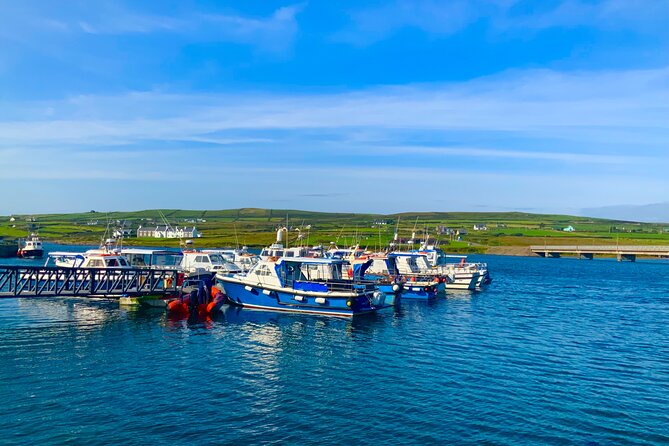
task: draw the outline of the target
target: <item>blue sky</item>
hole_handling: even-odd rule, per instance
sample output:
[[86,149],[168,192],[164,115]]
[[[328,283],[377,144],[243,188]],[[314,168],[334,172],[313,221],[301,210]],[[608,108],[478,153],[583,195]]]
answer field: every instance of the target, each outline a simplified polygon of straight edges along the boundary
[[402,211],[518,211],[579,213],[581,208],[669,201],[669,0],[508,0],[283,2],[157,1],[0,1],[0,214],[165,208],[212,209],[255,207],[388,213]]

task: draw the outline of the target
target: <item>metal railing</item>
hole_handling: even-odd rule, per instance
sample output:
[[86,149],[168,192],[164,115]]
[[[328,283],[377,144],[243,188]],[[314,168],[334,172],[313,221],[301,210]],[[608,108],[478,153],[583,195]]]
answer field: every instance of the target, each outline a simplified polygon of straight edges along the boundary
[[0,297],[72,296],[90,296],[163,294],[169,294],[177,291],[178,272],[172,269],[159,270],[155,269],[116,269],[78,268],[6,266],[0,266]]

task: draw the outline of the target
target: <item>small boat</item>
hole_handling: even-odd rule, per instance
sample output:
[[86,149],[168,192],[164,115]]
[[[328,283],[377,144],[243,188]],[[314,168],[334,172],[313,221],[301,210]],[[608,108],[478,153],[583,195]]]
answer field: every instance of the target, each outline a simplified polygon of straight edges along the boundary
[[19,248],[16,255],[20,258],[31,259],[43,258],[44,252],[42,241],[38,235],[32,232],[26,239],[19,241]]
[[288,238],[288,229],[285,227],[277,229],[277,234],[276,241],[268,247],[264,248],[259,255],[262,260],[266,260],[272,257],[284,257],[291,258],[300,257],[302,258],[323,257],[323,251],[322,246],[318,246],[311,248],[304,246],[296,246],[292,247],[284,246],[283,240]]
[[459,263],[451,262],[442,263],[434,268],[439,274],[446,274],[455,278],[461,278],[464,282],[470,278],[476,277],[476,281],[474,285],[475,288],[480,288],[491,283],[492,279],[490,275],[487,263],[466,262],[467,256],[465,255],[444,255],[445,258],[455,258],[459,259]]
[[402,272],[399,266],[402,262],[403,256],[393,253],[373,255],[369,257],[370,265],[366,271],[366,277],[387,277],[393,279],[390,284],[379,288],[381,291],[388,292],[396,287],[393,286],[401,283],[401,290],[400,299],[432,300],[436,298],[439,291],[443,290],[443,285],[444,281],[440,278],[432,275],[421,275],[419,271],[414,272],[409,270],[406,274]]
[[[427,263],[420,265],[421,269],[437,271],[436,274],[447,275],[453,279],[453,284],[446,284],[446,288],[459,289],[472,289],[479,288],[492,282],[487,263],[474,263],[466,261],[467,255],[447,255],[440,248],[423,242],[419,250],[409,251],[422,255],[427,259]],[[472,288],[469,284],[476,275],[476,282]],[[448,261],[450,259],[458,259],[459,262]]]
[[169,301],[167,305],[168,312],[171,316],[182,317],[188,317],[192,316],[207,317],[221,309],[226,300],[224,294],[219,286],[213,286],[211,277],[203,278],[189,278],[184,281],[179,296]]
[[140,307],[157,308],[164,309],[168,306],[164,295],[127,296],[125,295],[119,298],[119,305],[125,307],[131,307],[135,308]]
[[45,266],[51,266],[51,263],[58,267],[69,268],[85,268],[108,269],[131,269],[133,268],[125,257],[118,253],[101,250],[89,250],[83,253],[69,252],[49,252]]
[[242,247],[241,249],[205,249],[201,252],[207,253],[220,254],[223,258],[223,259],[234,264],[243,272],[249,271],[255,264],[261,260],[261,257],[255,254],[248,252],[246,247]]
[[227,260],[220,254],[213,252],[209,252],[193,250],[183,251],[183,257],[180,264],[180,269],[190,275],[208,275],[212,277],[218,273],[229,275],[239,273],[242,271],[240,267],[233,263]]
[[170,269],[179,270],[183,256],[183,253],[179,251],[160,249],[133,248],[123,248],[118,252],[127,259],[130,265],[137,268],[145,268],[166,270]]
[[340,259],[271,257],[256,264],[248,273],[229,276],[217,274],[216,281],[222,286],[229,303],[240,306],[264,310],[297,312],[331,316],[350,317],[366,313],[372,313],[385,306],[382,301],[383,295],[373,283],[359,283],[342,278],[344,261]]

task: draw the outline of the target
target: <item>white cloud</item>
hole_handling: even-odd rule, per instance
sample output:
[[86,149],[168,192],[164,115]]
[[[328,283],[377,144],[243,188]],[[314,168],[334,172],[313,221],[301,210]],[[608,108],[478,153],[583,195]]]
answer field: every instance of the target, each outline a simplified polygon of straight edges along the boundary
[[[192,188],[206,190],[246,187],[236,204],[272,206],[273,197],[302,202],[296,194],[324,194],[332,184],[348,185],[375,197],[373,207],[363,196],[331,197],[326,202],[340,210],[385,211],[420,209],[467,209],[478,204],[506,208],[534,207],[538,209],[597,206],[635,200],[645,202],[662,201],[667,189],[669,119],[669,68],[643,71],[558,73],[547,71],[514,72],[458,83],[373,88],[334,94],[266,94],[190,95],[150,92],[111,96],[81,96],[58,101],[0,104],[0,165],[0,179],[18,181],[29,172],[35,172],[35,180],[126,181],[161,183],[176,196],[183,172],[195,165]],[[399,177],[417,179],[386,198],[388,182]],[[448,184],[467,184],[468,200],[449,193]],[[422,203],[408,200],[419,195]]]
[[253,17],[234,13],[206,13],[188,10],[171,14],[154,14],[140,11],[117,2],[102,1],[92,3],[70,4],[60,8],[42,8],[30,3],[10,6],[0,18],[0,41],[4,39],[21,43],[29,47],[34,47],[40,44],[50,45],[51,41],[61,42],[81,33],[95,35],[144,35],[160,33],[186,38],[191,42],[231,42],[252,45],[266,51],[279,52],[290,48],[298,31],[296,16],[303,9],[303,5],[299,4],[281,7],[268,16]]
[[[59,143],[74,145],[101,144],[111,145],[148,140],[193,140],[212,137],[215,132],[245,132],[243,138],[267,138],[267,132],[288,131],[327,131],[345,138],[363,131],[382,135],[391,132],[415,131],[456,132],[501,132],[516,137],[549,138],[564,140],[581,147],[591,143],[614,143],[618,141],[650,147],[664,147],[669,127],[669,68],[643,71],[558,73],[547,71],[513,72],[461,83],[417,85],[408,87],[383,87],[337,94],[289,95],[282,94],[174,95],[158,93],[136,93],[112,97],[85,96],[62,101],[16,104],[6,108],[11,114],[0,115],[0,146],[29,146]],[[225,133],[216,137],[239,138]]]
[[667,4],[664,0],[601,0],[597,1],[571,0],[563,0],[556,2],[535,3],[529,12],[524,12],[529,8],[518,0],[451,0],[447,1],[425,0],[394,0],[377,7],[357,9],[349,13],[353,25],[333,35],[336,40],[345,41],[356,44],[369,44],[385,38],[403,28],[417,28],[431,35],[446,36],[453,34],[480,20],[490,21],[492,31],[502,31],[519,28],[530,29],[543,29],[557,27],[569,27],[584,26],[607,29],[630,29],[642,33],[647,33],[659,29],[665,30],[668,17]]

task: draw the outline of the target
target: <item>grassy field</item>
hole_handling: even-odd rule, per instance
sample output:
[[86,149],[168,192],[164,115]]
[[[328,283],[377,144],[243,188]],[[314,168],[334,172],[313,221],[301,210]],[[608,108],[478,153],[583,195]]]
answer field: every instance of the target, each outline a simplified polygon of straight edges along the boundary
[[[274,240],[276,228],[287,223],[290,228],[289,239],[291,244],[297,243],[299,234],[310,245],[336,243],[341,246],[358,243],[371,249],[385,246],[392,240],[398,220],[400,239],[408,240],[414,231],[417,238],[422,238],[426,232],[450,252],[486,252],[489,247],[524,246],[535,244],[625,244],[660,245],[669,244],[669,225],[618,221],[561,215],[550,215],[519,213],[465,213],[459,212],[407,213],[388,215],[314,212],[294,210],[275,210],[249,208],[225,210],[149,210],[134,212],[94,212],[71,214],[19,215],[0,217],[0,236],[10,239],[27,236],[31,226],[37,227],[41,236],[47,241],[78,244],[98,244],[108,227],[113,228],[124,222],[126,228],[150,227],[163,224],[163,217],[173,226],[195,226],[204,236],[196,240],[197,247],[218,247],[242,245],[253,247],[266,246]],[[179,246],[179,239],[125,238],[125,245]],[[476,231],[472,228],[477,224],[486,226],[488,230]],[[562,231],[569,226],[575,227],[575,232]],[[459,235],[449,234],[449,230],[458,231]],[[438,234],[438,229],[446,229],[446,233]]]

